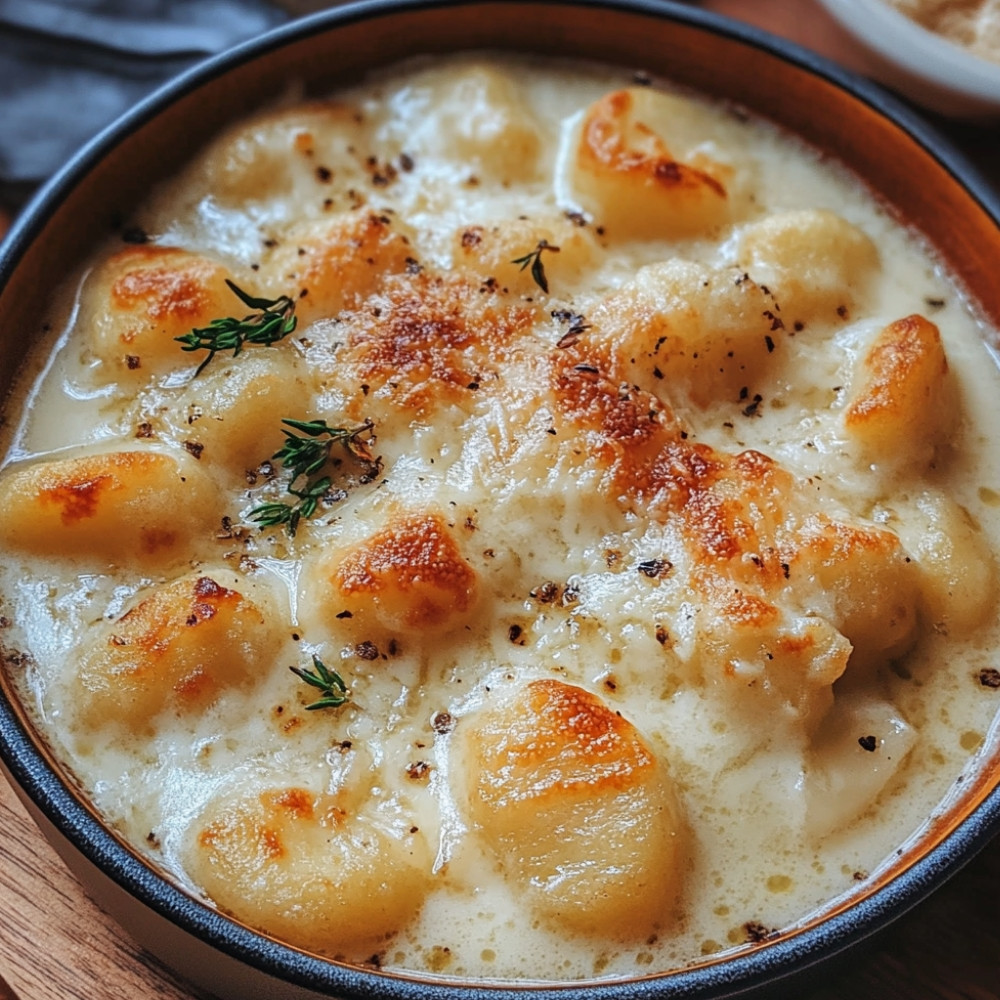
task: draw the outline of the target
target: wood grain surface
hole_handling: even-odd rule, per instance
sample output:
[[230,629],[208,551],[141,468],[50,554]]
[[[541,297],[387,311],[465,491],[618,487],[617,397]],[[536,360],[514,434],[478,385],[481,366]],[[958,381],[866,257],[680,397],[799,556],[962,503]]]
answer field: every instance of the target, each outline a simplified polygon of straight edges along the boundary
[[[87,896],[34,826],[10,788],[0,778],[0,1000],[202,1000],[201,995],[186,987],[136,946]],[[937,893],[882,934],[864,954],[852,958],[849,968],[799,1000],[1000,1000],[1000,839],[991,845]],[[848,38],[810,0],[707,0],[701,6],[717,9],[787,36],[855,68],[864,68]],[[1000,134],[938,122],[1000,187]],[[6,221],[0,213],[0,231]]]

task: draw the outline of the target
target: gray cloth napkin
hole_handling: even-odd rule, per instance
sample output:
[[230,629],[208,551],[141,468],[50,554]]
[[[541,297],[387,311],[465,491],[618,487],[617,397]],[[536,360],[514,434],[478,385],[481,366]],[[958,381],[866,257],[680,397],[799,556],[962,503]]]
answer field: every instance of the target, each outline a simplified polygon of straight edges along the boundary
[[80,146],[158,85],[198,61],[284,21],[289,15],[280,7],[265,0],[0,0],[0,203],[14,209],[39,184],[63,164]]

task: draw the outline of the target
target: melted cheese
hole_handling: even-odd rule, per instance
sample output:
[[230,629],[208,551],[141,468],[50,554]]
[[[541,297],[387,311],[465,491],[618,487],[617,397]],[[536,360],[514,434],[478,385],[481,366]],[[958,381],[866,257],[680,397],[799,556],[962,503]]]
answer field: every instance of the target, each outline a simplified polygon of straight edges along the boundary
[[[68,276],[58,341],[43,345],[11,404],[0,488],[4,646],[39,726],[112,825],[177,881],[248,924],[320,954],[457,977],[568,980],[661,971],[744,947],[850,893],[932,814],[988,733],[998,697],[986,684],[999,637],[994,602],[1000,464],[987,430],[999,425],[997,379],[972,312],[929,252],[842,172],[776,130],[665,87],[637,88],[615,70],[488,59],[404,67],[328,102],[274,108],[227,131],[139,213],[148,245],[98,247],[86,274]],[[256,297],[293,299],[298,327],[280,342],[238,352],[184,352],[175,338],[249,311],[225,279]],[[291,482],[280,451],[300,430],[283,419],[345,428],[313,472]],[[322,475],[330,481],[296,525],[259,526],[262,505],[291,503]],[[301,679],[321,662],[349,689],[343,705],[316,708],[325,693]]]

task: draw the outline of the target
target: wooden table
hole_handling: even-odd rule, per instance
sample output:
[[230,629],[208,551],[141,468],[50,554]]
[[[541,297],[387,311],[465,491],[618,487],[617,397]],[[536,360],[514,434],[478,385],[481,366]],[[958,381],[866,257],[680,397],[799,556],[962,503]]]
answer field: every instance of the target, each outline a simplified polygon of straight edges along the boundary
[[[184,986],[139,949],[88,898],[32,824],[13,793],[0,778],[0,1000],[196,1000],[199,995]],[[1000,1000],[1000,839],[933,896],[879,938],[873,949],[856,959],[849,970],[803,1000]],[[706,0],[703,6],[721,10],[802,42],[855,68],[863,68],[850,42],[822,12],[806,0]],[[1000,186],[1000,135],[940,123],[993,180]]]

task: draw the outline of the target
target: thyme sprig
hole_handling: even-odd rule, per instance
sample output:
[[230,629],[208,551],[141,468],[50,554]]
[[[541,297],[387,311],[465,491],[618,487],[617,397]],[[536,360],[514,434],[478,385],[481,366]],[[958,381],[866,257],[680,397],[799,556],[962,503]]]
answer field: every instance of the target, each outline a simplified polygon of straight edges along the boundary
[[286,491],[297,498],[296,503],[269,502],[256,507],[250,514],[250,519],[257,523],[261,529],[284,525],[289,536],[295,537],[301,518],[309,519],[314,515],[320,503],[329,491],[332,484],[329,476],[325,476],[320,479],[306,485],[305,489],[297,490],[290,484]]
[[182,351],[191,352],[205,349],[210,353],[200,364],[195,374],[199,375],[218,353],[231,350],[234,358],[240,354],[245,343],[269,346],[283,339],[296,329],[297,319],[294,314],[295,301],[285,295],[271,299],[250,295],[227,278],[226,283],[238,298],[249,308],[257,311],[242,318],[230,317],[213,319],[207,327],[192,329],[189,333],[174,339],[182,344]]
[[519,270],[523,271],[530,266],[531,277],[544,293],[548,293],[549,287],[542,260],[542,255],[544,251],[559,252],[561,248],[550,244],[544,239],[540,239],[533,250],[523,256],[510,261],[516,265],[520,265]]
[[[304,421],[285,419],[281,422],[294,430],[283,429],[286,439],[281,449],[273,455],[291,475],[286,492],[297,499],[292,504],[276,501],[263,504],[251,510],[249,517],[262,528],[284,525],[289,536],[294,538],[301,520],[312,518],[321,502],[331,491],[332,481],[329,475],[313,478],[330,459],[330,452],[335,444],[340,444],[352,455],[371,465],[378,464],[370,449],[372,439],[371,432],[374,424],[369,420],[354,428],[331,427],[324,420]],[[296,483],[303,478],[307,479],[305,485],[297,488]],[[298,430],[304,437],[293,432]]]
[[302,421],[283,418],[282,423],[307,436],[301,438],[288,429],[282,430],[286,437],[283,447],[272,457],[280,461],[284,468],[292,472],[292,481],[304,475],[309,476],[318,471],[327,460],[333,444],[340,442],[353,455],[369,463],[374,461],[369,445],[370,441],[364,438],[373,429],[373,422],[367,421],[357,428],[331,428],[324,420]]
[[345,682],[336,671],[327,667],[319,657],[313,654],[312,658],[314,670],[312,671],[294,666],[290,666],[290,670],[306,683],[320,690],[321,696],[317,701],[305,706],[307,710],[315,710],[342,706],[348,699],[350,693]]

